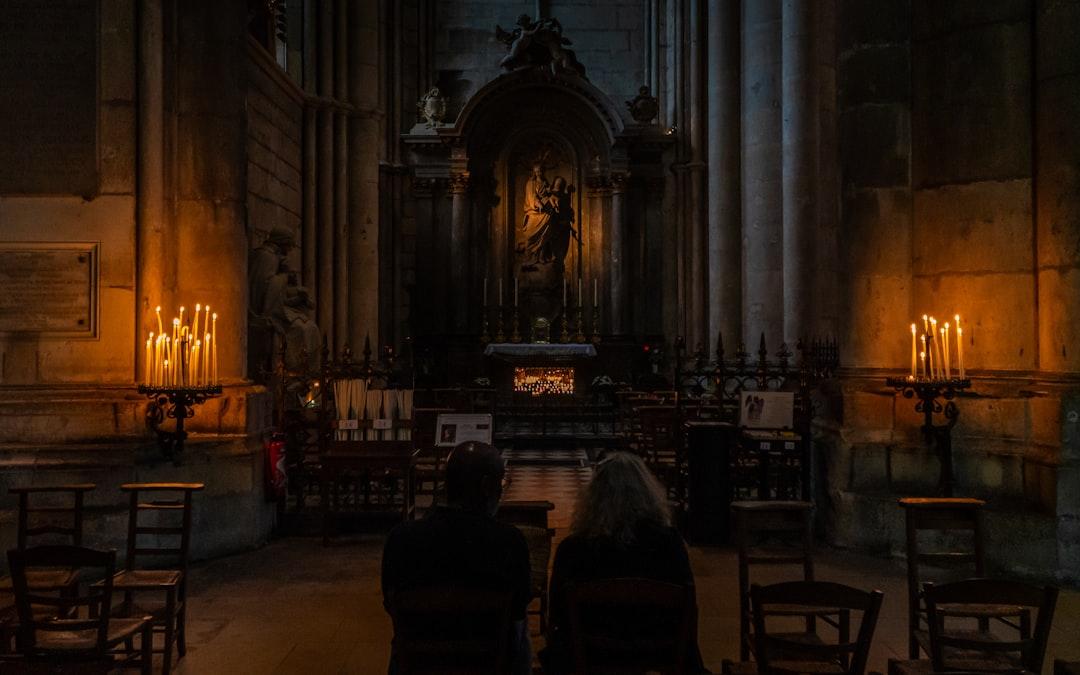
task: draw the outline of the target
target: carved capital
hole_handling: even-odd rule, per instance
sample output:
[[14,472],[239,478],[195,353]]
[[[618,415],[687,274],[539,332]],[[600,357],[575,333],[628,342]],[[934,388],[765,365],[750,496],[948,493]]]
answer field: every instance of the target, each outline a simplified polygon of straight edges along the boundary
[[445,190],[447,181],[445,178],[433,177],[414,177],[411,182],[411,188],[413,196],[417,198],[424,199],[431,198],[437,192]]
[[611,176],[607,174],[596,174],[590,176],[586,179],[586,183],[590,196],[601,196],[611,191],[613,185]]
[[468,191],[470,183],[470,176],[469,172],[465,171],[464,172],[456,173],[450,175],[448,183],[451,194],[463,194]]

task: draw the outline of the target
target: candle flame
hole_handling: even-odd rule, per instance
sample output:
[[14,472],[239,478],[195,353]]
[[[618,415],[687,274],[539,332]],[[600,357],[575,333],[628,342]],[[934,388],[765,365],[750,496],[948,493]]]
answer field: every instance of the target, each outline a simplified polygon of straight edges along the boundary
[[912,323],[911,326],[911,331],[914,335],[916,332],[916,324]]
[[218,316],[217,312],[213,313],[212,318],[215,322],[217,320]]

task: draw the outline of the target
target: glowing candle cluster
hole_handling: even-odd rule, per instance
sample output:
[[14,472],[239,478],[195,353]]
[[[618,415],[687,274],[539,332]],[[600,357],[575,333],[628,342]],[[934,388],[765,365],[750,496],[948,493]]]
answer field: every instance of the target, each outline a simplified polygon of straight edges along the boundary
[[150,332],[145,344],[146,385],[160,387],[203,387],[221,384],[218,375],[218,338],[216,329],[218,314],[212,313],[209,305],[196,304],[194,313],[185,317],[186,307],[180,306],[178,315],[172,319],[169,333],[165,332],[160,306],[155,308],[158,332]]
[[955,325],[951,326],[946,320],[940,327],[935,317],[924,314],[922,318],[923,329],[920,334],[916,323],[910,324],[911,340],[911,362],[909,379],[946,380],[966,378],[963,354],[963,332],[959,313],[954,316]]

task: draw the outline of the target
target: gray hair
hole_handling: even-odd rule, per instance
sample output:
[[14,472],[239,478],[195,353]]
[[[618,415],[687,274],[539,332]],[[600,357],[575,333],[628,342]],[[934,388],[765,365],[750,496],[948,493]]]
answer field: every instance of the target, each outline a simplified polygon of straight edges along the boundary
[[624,544],[632,543],[635,538],[635,529],[639,522],[648,521],[663,526],[670,526],[672,521],[665,488],[649,470],[640,457],[626,452],[617,452],[611,454],[599,463],[591,480],[579,497],[574,513],[571,533],[587,536],[609,536]]

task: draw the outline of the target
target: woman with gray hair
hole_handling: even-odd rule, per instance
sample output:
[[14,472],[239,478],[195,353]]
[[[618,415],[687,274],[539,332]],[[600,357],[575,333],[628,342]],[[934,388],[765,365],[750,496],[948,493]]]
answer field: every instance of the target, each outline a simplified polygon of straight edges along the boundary
[[[539,655],[547,673],[568,673],[574,671],[567,602],[567,588],[576,582],[624,578],[642,578],[694,587],[694,582],[686,547],[679,533],[673,526],[665,489],[638,456],[629,453],[617,452],[609,455],[597,465],[591,481],[581,494],[575,509],[570,533],[557,548],[549,589],[550,617],[546,649]],[[705,672],[696,640],[696,606],[694,612],[694,633],[686,659],[690,672]]]

